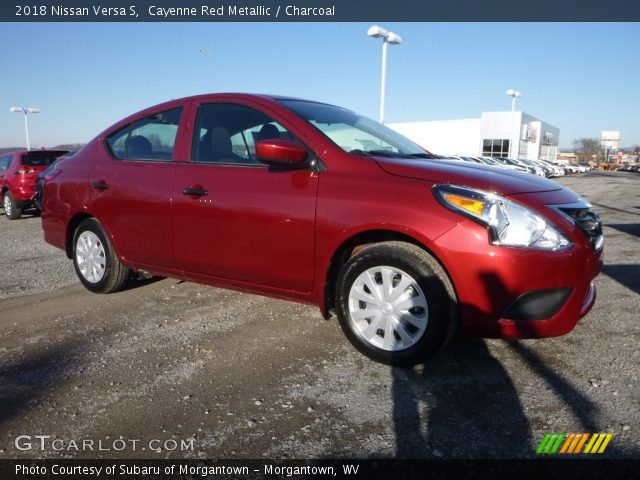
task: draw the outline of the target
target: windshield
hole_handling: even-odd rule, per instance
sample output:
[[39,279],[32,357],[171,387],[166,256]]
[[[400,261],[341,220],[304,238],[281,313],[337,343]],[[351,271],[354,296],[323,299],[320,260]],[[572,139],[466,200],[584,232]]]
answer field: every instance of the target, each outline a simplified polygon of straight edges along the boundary
[[393,157],[418,158],[433,158],[434,156],[398,133],[379,123],[348,110],[330,105],[298,100],[279,100],[281,104],[311,124],[346,152],[359,155],[373,155]]

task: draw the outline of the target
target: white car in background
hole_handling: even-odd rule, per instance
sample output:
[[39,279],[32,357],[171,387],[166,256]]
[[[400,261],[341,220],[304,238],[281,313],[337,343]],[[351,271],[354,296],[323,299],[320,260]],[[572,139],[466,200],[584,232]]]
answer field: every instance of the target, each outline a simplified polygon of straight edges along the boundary
[[519,163],[520,162],[534,170],[529,173],[533,173],[538,176],[545,177],[547,176],[547,173],[544,168],[539,165],[532,160],[524,159],[518,159]]
[[555,164],[546,160],[541,159],[537,161],[540,162],[538,163],[545,165],[552,170],[553,174],[551,175],[554,177],[560,176],[564,176],[565,175],[565,171],[563,167],[557,164]]
[[496,161],[497,161],[502,165],[508,168],[514,169],[528,173],[532,173],[530,168],[527,166],[522,164],[516,160],[511,158],[503,157],[491,157]]

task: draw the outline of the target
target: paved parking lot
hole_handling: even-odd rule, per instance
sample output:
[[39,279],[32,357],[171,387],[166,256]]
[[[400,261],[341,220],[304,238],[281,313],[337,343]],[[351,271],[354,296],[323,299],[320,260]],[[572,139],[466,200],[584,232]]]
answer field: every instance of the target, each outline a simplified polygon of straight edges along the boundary
[[[312,457],[531,457],[546,432],[612,432],[614,436],[604,456],[640,458],[640,174],[594,172],[557,179],[587,198],[597,207],[605,224],[605,270],[596,280],[599,297],[593,310],[570,335],[553,339],[514,341],[459,339],[428,365],[406,370],[379,365],[358,354],[345,340],[336,321],[324,321],[316,308],[165,279],[138,282],[125,291],[105,296],[91,294],[80,286],[64,253],[44,244],[39,217],[11,221],[0,217],[0,457],[215,458]],[[51,435],[37,442],[34,435]]]

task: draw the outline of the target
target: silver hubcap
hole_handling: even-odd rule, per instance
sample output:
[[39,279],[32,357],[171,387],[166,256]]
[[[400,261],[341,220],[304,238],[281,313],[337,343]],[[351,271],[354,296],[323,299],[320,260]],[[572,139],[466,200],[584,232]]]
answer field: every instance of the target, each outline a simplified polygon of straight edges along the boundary
[[4,199],[4,205],[5,215],[9,217],[12,213],[12,207],[11,200],[8,194],[5,194]]
[[104,277],[106,261],[105,249],[102,243],[96,234],[90,231],[84,231],[78,238],[76,245],[76,261],[80,272],[84,279],[92,283],[97,283]]
[[428,321],[428,307],[425,295],[413,277],[398,268],[387,266],[376,266],[365,271],[357,277],[349,292],[349,313],[352,324],[363,339],[374,346],[387,351],[400,351],[411,347],[423,337]]

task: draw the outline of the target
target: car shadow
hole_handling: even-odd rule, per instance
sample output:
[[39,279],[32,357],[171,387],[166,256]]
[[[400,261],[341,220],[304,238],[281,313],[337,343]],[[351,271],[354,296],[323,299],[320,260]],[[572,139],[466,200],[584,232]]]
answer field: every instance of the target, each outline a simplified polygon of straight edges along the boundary
[[599,407],[584,394],[571,385],[569,381],[551,367],[532,349],[526,346],[523,342],[517,341],[509,341],[507,344],[511,350],[541,378],[549,385],[556,395],[560,397],[563,401],[571,410],[574,415],[580,422],[584,431],[589,432],[599,432],[601,427],[596,420],[599,414]]
[[71,375],[75,367],[80,364],[82,357],[82,350],[77,344],[65,343],[51,348],[46,351],[11,360],[0,357],[0,409],[0,432],[4,426],[13,419],[26,413],[40,404],[45,396],[52,391],[60,387]]
[[640,215],[640,213],[622,209],[615,207],[598,203],[592,202],[591,202],[594,206],[610,210],[615,211],[626,214],[635,215]]
[[[23,211],[21,215],[18,219],[12,220],[9,221],[16,221],[25,220],[33,218],[38,218],[42,215],[41,214],[39,210],[26,210],[28,211]],[[4,209],[5,208],[0,208],[0,216],[6,216]]]
[[[511,341],[507,343],[512,351],[516,354],[548,384],[556,395],[561,398],[581,424],[581,432],[596,433],[603,433],[606,426],[600,419],[601,411],[600,407],[586,395],[572,385],[570,381],[548,366],[542,358],[522,342],[518,341]],[[640,459],[640,450],[636,447],[622,446],[613,440],[607,449],[607,459]],[[611,465],[612,469],[619,465]],[[599,475],[593,478],[603,478]],[[630,478],[625,476],[619,478]],[[537,441],[542,440],[538,437]]]
[[31,218],[41,218],[42,214],[40,210],[29,210],[31,211],[23,212],[21,219],[22,217]]
[[[396,456],[404,457],[502,458],[506,457],[517,458],[528,457],[531,453],[531,435],[527,418],[515,387],[502,363],[490,353],[485,340],[456,337],[443,353],[422,366],[407,370],[393,368],[394,421],[396,436]],[[492,310],[504,309],[503,303],[507,293],[505,285],[498,276],[491,272],[481,274],[478,280],[492,303]],[[469,318],[483,318],[483,313],[471,305],[462,305],[460,310]]]
[[603,267],[602,272],[617,282],[635,292],[640,294],[640,265],[634,264],[605,264]]
[[135,289],[143,287],[149,285],[153,284],[162,280],[166,277],[152,275],[148,275],[143,273],[132,273],[124,286],[120,291],[126,291]]
[[454,341],[445,352],[428,363],[409,369],[393,367],[393,419],[396,437],[396,458],[482,458],[527,457],[531,453],[529,425],[514,385],[499,360],[492,356],[483,339],[459,338]]
[[[520,395],[501,359],[493,354],[484,340],[471,338],[458,338],[441,354],[424,365],[408,369],[396,367],[392,369],[393,416],[396,444],[396,456],[400,458],[535,458],[536,443],[541,439],[532,437],[530,424],[520,399]],[[599,407],[586,395],[573,386],[571,381],[545,362],[541,356],[523,342],[514,340],[505,342],[515,357],[516,364],[526,364],[567,406],[578,420],[584,432],[598,432],[605,426],[599,424]],[[492,310],[504,311],[504,299],[509,295],[505,285],[495,273],[483,273],[478,280],[493,304]],[[470,305],[462,305],[468,322],[482,317],[484,313]],[[521,331],[522,338],[535,334],[534,327],[525,327]]]
[[632,224],[608,224],[608,223],[604,226],[617,230],[621,232],[640,237],[640,223]]

